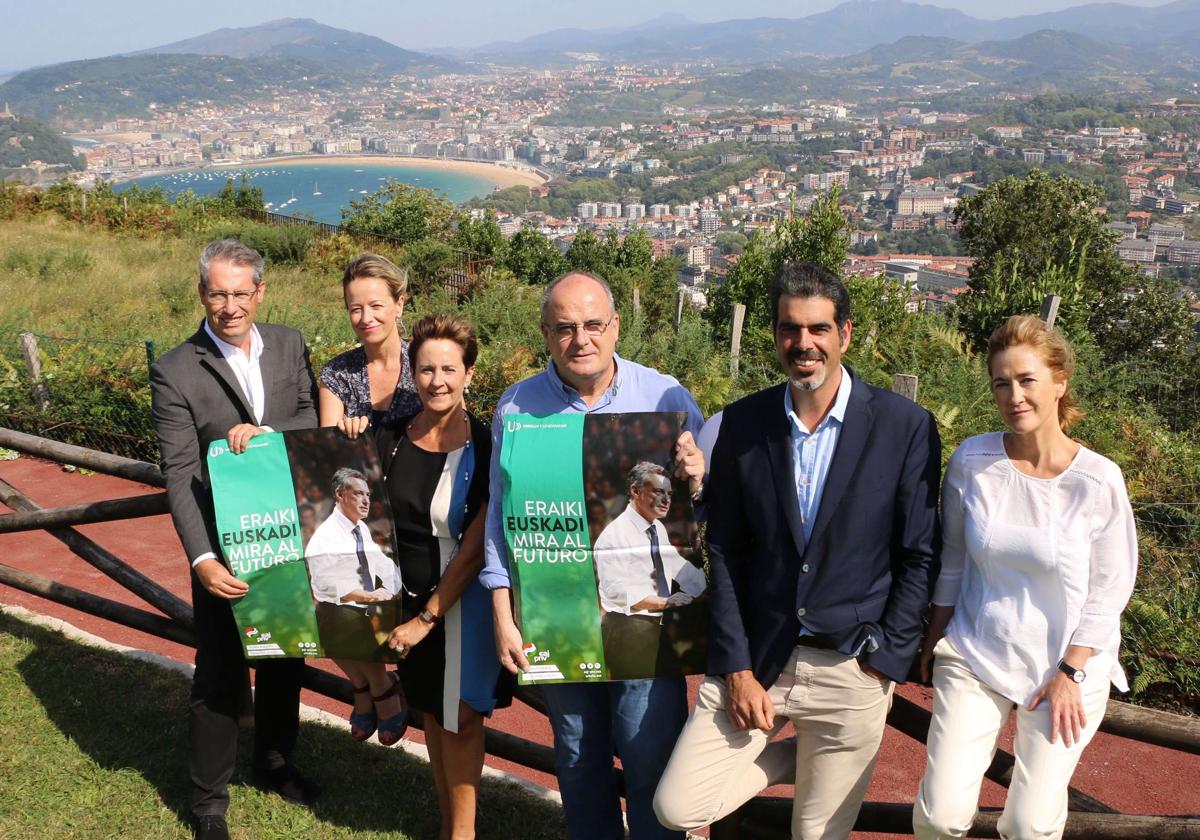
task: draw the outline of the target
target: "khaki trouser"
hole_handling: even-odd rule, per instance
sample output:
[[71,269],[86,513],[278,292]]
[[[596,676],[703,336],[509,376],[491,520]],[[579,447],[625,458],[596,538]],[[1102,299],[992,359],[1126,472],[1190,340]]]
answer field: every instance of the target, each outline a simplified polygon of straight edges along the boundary
[[[696,707],[681,735],[655,795],[655,810],[663,825],[694,831],[731,813],[766,787],[791,781],[796,785],[791,836],[805,840],[831,840],[848,838],[870,781],[891,700],[893,684],[864,673],[854,658],[833,651],[797,646],[779,678],[768,692],[775,709],[775,725],[771,732],[739,730],[732,725],[726,712],[725,679],[708,677],[701,686]],[[796,726],[796,742],[771,740],[789,720]]]
[[997,825],[998,834],[1006,840],[1053,840],[1062,836],[1067,817],[1069,782],[1084,749],[1093,737],[1103,717],[1109,693],[1107,673],[1089,675],[1081,689],[1086,724],[1078,741],[1068,748],[1061,738],[1051,744],[1049,703],[1045,701],[1032,713],[982,684],[948,640],[943,638],[935,648],[933,715],[928,736],[928,762],[913,808],[914,835],[921,840],[965,837],[975,817],[982,779],[994,755],[999,734],[1014,706],[1018,709],[1014,751],[1016,760],[1005,806]]

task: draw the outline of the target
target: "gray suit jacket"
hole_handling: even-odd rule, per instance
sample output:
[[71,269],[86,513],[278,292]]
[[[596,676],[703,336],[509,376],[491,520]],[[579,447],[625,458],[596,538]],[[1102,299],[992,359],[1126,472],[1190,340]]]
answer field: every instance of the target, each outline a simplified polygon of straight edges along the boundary
[[[159,441],[172,519],[189,561],[210,552],[222,559],[218,544],[205,458],[210,442],[226,438],[229,429],[241,423],[257,424],[251,408],[227,362],[202,326],[192,337],[160,358],[151,368],[152,416]],[[257,323],[264,347],[260,362],[266,403],[261,424],[280,431],[317,427],[316,388],[307,349],[299,331],[287,327]]]

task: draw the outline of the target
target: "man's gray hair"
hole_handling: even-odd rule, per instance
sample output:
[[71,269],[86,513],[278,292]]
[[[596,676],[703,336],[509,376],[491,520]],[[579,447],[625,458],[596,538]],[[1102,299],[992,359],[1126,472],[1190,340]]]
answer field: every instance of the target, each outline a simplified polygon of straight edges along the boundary
[[251,267],[253,272],[253,282],[256,287],[262,283],[264,267],[264,259],[258,251],[233,238],[225,238],[212,241],[205,246],[199,259],[200,284],[208,286],[210,265],[214,262],[228,262],[235,265]]
[[355,479],[360,480],[367,485],[367,480],[366,475],[359,470],[347,467],[343,467],[338,469],[334,474],[332,481],[332,491],[335,496],[341,491],[346,488],[350,481]]
[[665,468],[656,463],[648,461],[640,461],[629,472],[627,478],[627,487],[641,487],[651,475],[659,475],[670,478]]
[[612,313],[616,312],[613,294],[610,286],[602,277],[589,272],[577,270],[570,270],[551,281],[545,288],[541,297],[541,318],[545,321],[551,295],[556,287],[568,278],[575,276],[580,276],[588,278],[599,284],[603,289]]

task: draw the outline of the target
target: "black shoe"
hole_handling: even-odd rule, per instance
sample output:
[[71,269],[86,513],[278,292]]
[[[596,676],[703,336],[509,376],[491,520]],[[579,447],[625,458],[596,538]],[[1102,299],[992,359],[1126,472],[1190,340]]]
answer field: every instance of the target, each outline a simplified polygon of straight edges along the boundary
[[196,840],[230,840],[230,835],[225,818],[220,815],[209,815],[198,818],[195,834]]
[[287,801],[296,804],[306,805],[314,801],[321,793],[318,785],[304,777],[289,765],[267,770],[259,769],[254,771],[252,782],[256,787],[275,793]]

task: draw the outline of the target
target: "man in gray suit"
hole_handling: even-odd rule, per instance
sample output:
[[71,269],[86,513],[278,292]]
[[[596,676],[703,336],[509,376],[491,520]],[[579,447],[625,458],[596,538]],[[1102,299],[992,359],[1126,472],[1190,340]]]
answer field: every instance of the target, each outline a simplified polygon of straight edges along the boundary
[[[224,815],[229,802],[228,787],[235,763],[239,716],[248,683],[248,671],[229,601],[247,593],[249,585],[232,575],[220,555],[205,457],[210,442],[226,438],[233,453],[244,452],[250,439],[263,432],[317,427],[315,386],[307,349],[298,330],[254,322],[264,296],[263,257],[234,239],[212,241],[201,253],[198,292],[206,317],[195,334],[151,366],[153,415],[173,522],[190,563],[197,647],[189,716],[192,807],[199,839],[224,840],[229,837]],[[266,659],[256,663],[254,782],[293,801],[307,801],[317,794],[314,786],[291,770],[290,758],[298,730],[299,690],[303,659]]]

